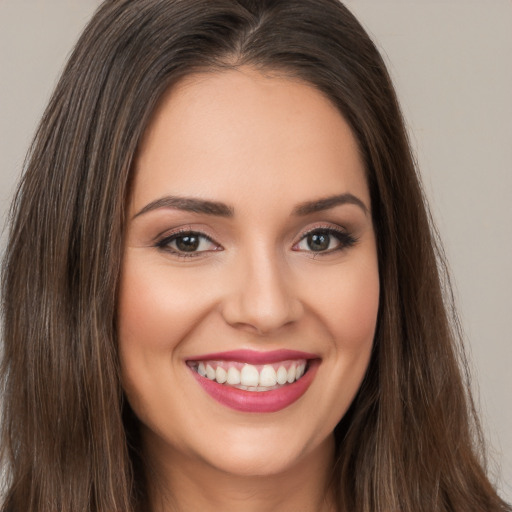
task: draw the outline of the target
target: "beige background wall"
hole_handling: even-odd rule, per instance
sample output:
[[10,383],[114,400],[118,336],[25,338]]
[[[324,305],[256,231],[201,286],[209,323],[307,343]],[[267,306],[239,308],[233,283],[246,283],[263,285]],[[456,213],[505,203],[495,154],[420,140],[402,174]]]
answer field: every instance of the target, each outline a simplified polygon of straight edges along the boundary
[[[503,496],[512,501],[512,130],[512,0],[346,0],[348,4],[374,37],[389,63],[408,122],[428,195],[448,253],[457,289],[457,296],[479,386],[482,413],[496,463],[501,466],[501,476],[496,476]],[[0,0],[0,226],[5,225],[5,214],[31,137],[60,70],[79,32],[99,2],[95,0]],[[0,248],[4,248],[5,240],[2,236]]]

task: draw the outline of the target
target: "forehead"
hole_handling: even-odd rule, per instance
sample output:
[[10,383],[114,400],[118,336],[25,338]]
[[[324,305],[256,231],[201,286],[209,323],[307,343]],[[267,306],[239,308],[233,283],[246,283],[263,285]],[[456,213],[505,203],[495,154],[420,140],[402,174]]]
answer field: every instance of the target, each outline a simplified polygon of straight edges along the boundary
[[163,194],[190,195],[236,204],[255,196],[275,201],[277,191],[281,191],[280,201],[300,202],[336,193],[355,192],[370,206],[364,170],[356,141],[348,125],[334,105],[314,87],[297,80],[281,76],[262,74],[250,68],[242,69],[191,75],[167,91],[156,110],[140,145],[136,161],[132,205],[137,208]]

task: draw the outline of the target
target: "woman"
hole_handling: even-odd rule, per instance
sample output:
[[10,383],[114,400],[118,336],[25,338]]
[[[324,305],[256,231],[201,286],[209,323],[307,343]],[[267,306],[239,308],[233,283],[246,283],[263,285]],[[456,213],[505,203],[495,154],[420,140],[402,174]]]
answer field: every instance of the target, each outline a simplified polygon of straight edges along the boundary
[[42,121],[16,201],[3,279],[4,335],[4,434],[9,480],[3,511],[70,510],[298,510],[383,511],[511,510],[497,496],[480,465],[478,425],[464,376],[456,323],[452,327],[442,297],[443,260],[432,234],[395,96],[380,55],[356,20],[336,0],[238,1],[123,0],[105,2],[86,29],[70,59]]

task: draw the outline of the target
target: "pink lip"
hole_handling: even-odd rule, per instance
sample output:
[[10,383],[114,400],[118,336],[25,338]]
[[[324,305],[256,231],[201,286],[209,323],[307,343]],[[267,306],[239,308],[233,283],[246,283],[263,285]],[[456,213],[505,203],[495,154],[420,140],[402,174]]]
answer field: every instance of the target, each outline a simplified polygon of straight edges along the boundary
[[[222,404],[232,409],[243,412],[266,413],[279,411],[287,407],[296,401],[305,394],[313,380],[320,363],[319,359],[309,360],[309,367],[305,374],[298,380],[293,383],[274,390],[259,392],[246,391],[218,383],[205,377],[200,376],[195,370],[191,369],[194,376],[203,389],[213,398]],[[218,354],[211,354],[204,359],[219,359],[226,360],[224,352],[220,358]],[[282,351],[287,353],[285,359],[304,358],[304,353],[299,357],[290,357],[291,351]],[[277,362],[275,360],[271,361],[267,358],[264,362]],[[257,364],[263,364],[260,357]],[[282,356],[277,361],[283,360]],[[232,360],[240,360],[237,358]]]
[[271,351],[258,351],[242,349],[240,350],[229,351],[223,352],[211,353],[193,357],[186,359],[189,361],[202,361],[215,360],[244,362],[255,365],[258,364],[269,364],[286,360],[301,359],[316,359],[320,356],[310,353],[283,349]]

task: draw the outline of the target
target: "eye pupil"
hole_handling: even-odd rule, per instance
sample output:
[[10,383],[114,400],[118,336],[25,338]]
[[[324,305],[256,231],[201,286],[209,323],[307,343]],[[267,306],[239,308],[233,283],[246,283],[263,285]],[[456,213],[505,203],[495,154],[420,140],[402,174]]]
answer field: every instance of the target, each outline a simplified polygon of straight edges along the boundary
[[330,239],[330,235],[326,233],[314,233],[307,236],[307,241],[309,248],[313,251],[323,251],[329,249]]
[[200,242],[199,237],[194,235],[184,235],[176,238],[176,246],[180,251],[187,252],[191,252],[196,251],[199,246]]

